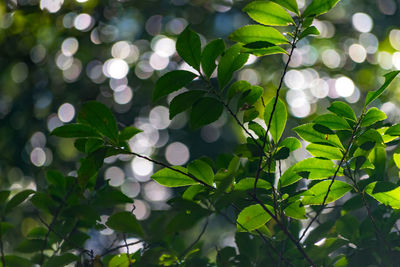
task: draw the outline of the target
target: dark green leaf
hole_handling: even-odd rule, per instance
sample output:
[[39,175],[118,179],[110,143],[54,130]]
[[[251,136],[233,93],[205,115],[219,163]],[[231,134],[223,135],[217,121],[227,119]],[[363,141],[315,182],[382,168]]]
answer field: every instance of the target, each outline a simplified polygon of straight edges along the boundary
[[97,191],[93,201],[93,205],[100,207],[112,207],[116,205],[129,203],[133,203],[133,199],[129,197],[124,194],[119,190],[115,189],[108,185],[105,186],[105,187]]
[[267,105],[264,111],[264,120],[267,126],[269,125],[269,121],[271,120],[270,129],[269,133],[270,132],[276,144],[277,143],[278,143],[281,136],[285,128],[286,123],[287,119],[287,113],[286,106],[282,100],[278,99],[272,118],[271,117],[274,105],[275,100],[274,96],[269,103]]
[[48,233],[48,229],[44,227],[36,227],[34,228],[28,232],[27,237],[27,238],[32,239],[43,239],[46,235]]
[[[15,252],[16,251],[24,253],[31,253],[36,252],[41,250],[44,244],[44,240],[35,239],[29,240],[30,239],[25,239],[15,248]],[[46,247],[48,247],[47,245]]]
[[225,50],[225,44],[223,40],[221,39],[216,39],[207,44],[204,48],[201,58],[201,65],[204,73],[207,78],[210,78],[216,67],[216,63],[215,62],[218,56],[220,56]]
[[272,2],[259,1],[255,1],[248,4],[243,10],[245,12],[255,21],[265,25],[281,26],[285,26],[290,25],[295,23],[291,17],[281,6],[277,4]]
[[94,152],[104,146],[104,142],[103,140],[95,139],[91,138],[90,140],[89,138],[85,144],[85,152],[86,154],[90,154]]
[[129,127],[126,127],[122,130],[121,131],[119,135],[119,139],[120,141],[127,140],[131,139],[132,137],[141,132],[143,131],[141,130],[131,126],[127,126]]
[[10,194],[10,191],[6,190],[2,191],[0,191],[0,204],[4,203],[8,198]]
[[[198,184],[196,181],[185,175],[167,168],[165,168],[160,170],[151,176],[151,178],[155,180],[158,183],[165,186],[170,187],[174,187],[185,186],[189,185]],[[185,173],[187,173],[187,169],[183,167],[178,166],[174,167],[172,167]]]
[[358,237],[359,239],[360,233],[360,226],[359,222],[357,218],[349,214],[346,214],[342,216],[336,221],[336,229],[337,233],[351,241],[356,241]]
[[298,7],[296,0],[271,0],[274,2],[286,8],[286,9],[295,13],[298,15],[300,15]]
[[179,36],[176,43],[176,49],[181,58],[187,62],[191,66],[195,69],[199,71],[200,70],[201,50],[201,43],[198,34],[191,30],[188,25],[183,32]]
[[[303,193],[303,197],[302,202],[304,205],[321,205],[328,191],[329,186],[332,182],[331,180],[327,180],[319,183],[315,185],[307,191]],[[331,202],[335,201],[343,196],[352,189],[352,186],[344,182],[336,180],[332,185],[328,196],[324,204],[332,203]]]
[[109,217],[106,223],[107,226],[112,229],[120,232],[134,234],[141,236],[143,236],[143,231],[136,218],[132,213],[125,211],[126,212],[122,212],[116,213],[114,214]]
[[8,230],[14,228],[14,225],[10,223],[4,222],[0,222],[0,233],[3,237],[8,231]]
[[54,129],[51,133],[51,135],[67,138],[90,137],[100,137],[100,135],[96,130],[89,126],[84,124],[67,124]]
[[11,211],[12,209],[16,207],[28,198],[31,194],[35,193],[35,191],[28,189],[29,190],[25,190],[18,193],[10,199],[7,203],[5,210],[7,212]]
[[369,105],[369,104],[381,95],[390,84],[393,80],[400,72],[400,71],[393,71],[384,75],[385,79],[385,81],[384,83],[377,91],[369,92],[367,95],[365,103],[365,106]]
[[[32,262],[29,260],[25,258],[19,257],[21,256],[11,255],[6,255],[4,256],[5,264],[8,267],[30,267],[32,266]],[[3,267],[2,263],[0,261],[0,266]]]
[[321,157],[333,160],[340,160],[343,156],[341,150],[335,147],[325,145],[315,144],[309,144],[306,148],[309,153],[315,157]]
[[193,104],[201,97],[206,93],[206,91],[200,90],[191,90],[193,91],[188,91],[181,94],[180,94],[171,100],[170,104],[169,113],[169,118],[171,119],[175,117],[178,114],[192,107]]
[[303,17],[314,16],[318,16],[322,14],[326,13],[334,7],[336,6],[336,4],[341,0],[313,0],[309,6],[308,5],[305,11],[304,11],[302,15]]
[[400,187],[396,187],[395,185],[388,182],[374,182],[370,184],[365,188],[365,192],[374,198],[381,203],[385,205],[390,206],[394,209],[400,209]]
[[86,158],[85,158],[81,161],[81,165],[79,169],[78,170],[78,182],[81,187],[84,188],[86,187],[90,179],[91,178],[96,175],[98,171],[101,167],[103,165],[104,159],[106,155],[106,149],[100,149],[94,152]]
[[277,30],[271,27],[264,26],[260,25],[248,25],[240,28],[233,32],[229,37],[234,41],[246,44],[261,41],[265,41],[275,45],[282,44],[286,44],[290,42]]
[[159,78],[155,85],[155,88],[153,94],[153,101],[155,101],[162,97],[180,89],[190,83],[197,75],[191,72],[183,70],[176,70],[169,72]]
[[250,121],[248,124],[248,128],[254,132],[260,139],[264,138],[264,137],[266,133],[265,129],[259,124],[253,121]]
[[273,156],[273,159],[276,160],[283,160],[288,158],[289,156],[290,151],[289,148],[285,147],[282,147],[278,148],[278,149]]
[[190,115],[190,125],[192,129],[196,129],[200,127],[211,123],[217,120],[221,115],[223,111],[223,104],[215,98],[207,97],[202,98],[193,105]]
[[349,130],[351,131],[352,129],[346,120],[334,114],[326,114],[318,116],[313,120],[313,122],[324,126],[327,127],[332,130]]
[[[238,226],[238,230],[242,230],[240,231],[246,230],[251,231],[256,229],[262,226],[266,223],[271,219],[271,217],[259,204],[255,204],[247,207],[242,210],[239,215],[237,219]],[[266,205],[265,205],[270,211],[274,209],[270,205]]]
[[202,160],[195,160],[187,165],[188,172],[200,180],[208,184],[208,185],[212,185],[214,178],[214,173],[211,167],[206,163]]
[[234,72],[239,69],[247,62],[249,55],[240,53],[242,46],[241,44],[235,44],[225,51],[224,55],[222,56],[218,65],[218,69],[217,70],[218,74],[218,78],[219,88],[221,90],[227,85],[232,78]]
[[256,103],[257,101],[262,95],[264,91],[262,87],[258,86],[251,86],[248,90],[244,92],[238,102],[238,107],[241,107],[246,104],[246,105],[250,106]]
[[46,179],[48,183],[53,185],[60,189],[64,189],[66,185],[66,180],[63,174],[57,171],[53,170],[50,170],[46,172]]
[[293,129],[300,137],[306,141],[313,143],[319,143],[332,145],[344,150],[344,148],[339,139],[337,135],[333,134],[329,135],[321,133],[317,131],[313,128],[314,124],[312,123],[308,123],[310,124],[305,124],[297,127]]
[[194,200],[196,196],[202,192],[206,191],[205,187],[202,185],[200,185],[196,184],[198,185],[193,185],[188,187],[185,191],[182,196],[182,199],[186,200],[190,200],[190,201]]
[[252,86],[249,82],[242,80],[241,80],[233,83],[229,88],[227,94],[228,99],[231,99],[234,95],[238,93],[242,93],[250,89]]
[[57,256],[53,256],[42,266],[46,267],[65,266],[71,263],[79,260],[79,257],[71,253],[67,253]]
[[315,26],[311,26],[307,28],[302,32],[301,33],[299,37],[299,40],[302,39],[307,36],[312,35],[319,35],[320,33],[316,27]]
[[339,117],[343,117],[351,120],[352,121],[356,121],[357,119],[353,110],[349,105],[343,102],[339,101],[334,101],[336,102],[331,103],[330,107],[326,108],[330,111],[338,115]]
[[83,123],[89,125],[105,136],[114,141],[117,142],[118,138],[118,129],[117,124],[112,112],[103,104],[95,101],[91,101],[84,104],[79,113],[77,118],[78,122]]

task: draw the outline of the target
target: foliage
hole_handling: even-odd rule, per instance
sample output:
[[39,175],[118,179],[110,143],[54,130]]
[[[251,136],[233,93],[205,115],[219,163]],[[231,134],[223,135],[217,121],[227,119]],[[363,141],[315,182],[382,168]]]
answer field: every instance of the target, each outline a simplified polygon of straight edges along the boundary
[[[399,125],[384,124],[387,114],[370,105],[384,92],[400,71],[386,73],[384,83],[378,90],[368,93],[361,113],[341,101],[334,102],[327,108],[330,113],[316,116],[311,123],[305,123],[292,129],[286,128],[288,115],[286,104],[281,98],[281,90],[298,40],[319,32],[311,24],[315,17],[329,12],[339,1],[312,1],[303,13],[299,10],[295,0],[269,2],[257,1],[249,3],[243,10],[259,24],[243,26],[229,36],[236,43],[228,47],[222,39],[211,41],[202,48],[200,36],[188,26],[177,39],[176,48],[179,55],[192,69],[188,70],[173,70],[164,74],[156,83],[153,94],[153,101],[159,101],[172,93],[176,93],[170,103],[170,118],[188,110],[190,128],[196,129],[217,121],[226,110],[248,137],[231,155],[220,155],[216,161],[209,158],[197,158],[184,166],[171,166],[130,149],[128,141],[142,131],[132,126],[120,127],[112,111],[105,105],[95,101],[86,102],[79,111],[76,123],[64,125],[53,130],[52,135],[63,138],[73,138],[75,147],[84,155],[74,176],[55,171],[47,171],[46,186],[37,190],[25,190],[10,197],[10,190],[0,191],[2,219],[0,227],[1,266],[62,266],[73,263],[79,266],[305,266],[360,266],[365,264],[381,266],[396,266],[399,257],[400,239],[396,224],[400,214],[400,185],[397,179],[384,179],[385,164],[392,161],[391,150],[385,148],[399,144]],[[126,211],[123,205],[135,203],[119,190],[98,181],[98,174],[106,158],[114,156],[136,157],[153,163],[162,168],[152,175],[152,179],[163,186],[177,188],[175,197],[168,201],[171,209],[154,213],[152,223],[140,222],[131,211]],[[287,54],[287,60],[273,96],[267,102],[264,98],[264,89],[244,81],[232,81],[236,72],[244,66],[251,54],[261,57],[274,54]],[[27,199],[36,209],[42,225],[30,230],[25,239],[17,245],[12,253],[4,253],[3,241],[12,238],[8,233],[14,226],[8,222],[12,211]],[[221,217],[236,227],[235,246],[218,247],[214,259],[202,253],[201,238],[206,233],[211,217]],[[111,247],[99,256],[84,247],[90,232],[111,229],[119,233],[125,244]],[[311,157],[298,162],[283,171],[282,162],[306,143]],[[190,244],[179,233],[193,229],[198,224],[202,225],[199,233]],[[141,249],[133,253],[129,251],[128,237],[138,238],[133,244],[144,244]],[[332,208],[335,212],[329,220],[319,222],[321,215]],[[296,133],[299,137],[282,138],[284,131]],[[100,219],[106,206],[109,216],[106,221]],[[393,153],[393,161],[399,166],[399,153]],[[125,253],[118,253],[118,249],[124,249]],[[283,30],[272,26],[284,26]],[[186,86],[188,91],[179,91]]]

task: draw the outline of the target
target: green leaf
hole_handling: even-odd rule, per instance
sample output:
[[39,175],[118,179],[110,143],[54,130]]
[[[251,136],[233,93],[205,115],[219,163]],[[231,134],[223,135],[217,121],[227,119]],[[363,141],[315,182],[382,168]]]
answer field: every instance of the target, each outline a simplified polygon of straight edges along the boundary
[[66,180],[63,174],[58,171],[52,170],[50,170],[46,172],[46,179],[49,184],[53,185],[58,188],[62,190],[65,189],[66,184]]
[[393,71],[384,75],[385,79],[385,81],[383,85],[376,91],[370,92],[368,92],[364,106],[366,106],[368,105],[382,94],[385,90],[390,84],[393,80],[400,72],[400,71]]
[[394,209],[400,209],[400,187],[396,187],[394,184],[387,182],[374,182],[366,186],[365,191],[368,194],[374,198],[379,202],[385,205],[390,206]]
[[225,50],[225,44],[223,40],[221,39],[217,39],[208,43],[204,48],[201,58],[201,65],[204,73],[207,78],[210,78],[216,67],[216,63],[215,62],[218,56],[220,56]]
[[244,80],[240,80],[235,82],[229,87],[227,94],[228,99],[230,99],[235,96],[234,95],[238,93],[242,93],[250,89],[252,86],[250,83]]
[[106,223],[107,226],[112,229],[120,232],[134,234],[141,236],[144,236],[143,231],[135,216],[130,212],[126,211],[122,212],[119,212],[114,214],[109,217]]
[[303,31],[301,33],[299,37],[299,41],[300,40],[310,35],[320,35],[320,32],[318,30],[315,26],[311,26],[307,28]]
[[190,125],[192,129],[196,129],[200,127],[211,123],[217,120],[221,115],[223,111],[223,104],[215,98],[207,97],[202,98],[193,105],[190,115]]
[[122,141],[128,140],[132,138],[132,137],[141,132],[143,131],[141,130],[131,126],[127,126],[129,127],[125,127],[123,130],[122,129],[119,135],[119,140]]
[[101,167],[103,165],[104,159],[106,155],[106,149],[98,149],[98,150],[89,155],[86,159],[85,157],[81,162],[81,166],[78,170],[78,182],[81,187],[84,188],[86,187],[90,179],[91,178],[96,175],[98,171]]
[[188,25],[183,32],[179,36],[176,43],[176,49],[180,57],[196,70],[200,71],[201,49],[201,43],[198,34],[191,30]]
[[302,139],[311,143],[315,143],[328,144],[339,148],[344,150],[344,148],[336,134],[329,134],[329,135],[321,133],[315,130],[313,126],[316,124],[310,123],[307,124],[301,125],[293,129]]
[[7,203],[5,210],[5,212],[9,212],[10,211],[14,208],[16,207],[28,198],[31,194],[35,193],[35,191],[33,190],[28,189],[20,192],[13,196]]
[[0,222],[0,233],[3,237],[8,231],[8,230],[14,228],[14,224],[9,223],[5,222]]
[[90,137],[101,137],[101,136],[96,130],[89,126],[84,124],[68,124],[56,128],[49,134],[54,135],[60,137],[69,138]]
[[[331,180],[327,180],[319,183],[315,185],[307,191],[303,193],[303,197],[302,202],[304,205],[321,205],[327,193],[329,186],[332,182]],[[343,196],[352,189],[352,186],[344,182],[336,180],[332,185],[328,196],[324,204],[332,203],[331,202],[335,201]]]
[[267,105],[264,111],[264,120],[267,126],[268,126],[270,119],[271,121],[270,128],[269,132],[271,133],[273,140],[274,138],[275,143],[278,143],[281,136],[285,128],[286,123],[287,119],[287,113],[286,106],[282,100],[278,99],[272,118],[271,120],[271,116],[275,100],[274,96],[269,103]]
[[[15,251],[25,253],[31,253],[36,252],[41,250],[44,244],[44,240],[34,239],[30,240],[28,239],[24,239],[15,249]],[[48,245],[45,246],[48,247]]]
[[95,101],[91,101],[84,104],[79,113],[77,118],[78,122],[89,125],[95,129],[102,134],[115,142],[119,141],[118,140],[118,129],[117,124],[112,112],[103,104]]
[[79,257],[71,253],[66,253],[59,256],[53,256],[42,266],[46,267],[63,266],[65,266],[71,263],[79,260]]
[[272,2],[259,1],[255,1],[248,4],[243,10],[245,12],[255,21],[265,25],[280,26],[285,26],[290,25],[295,23],[292,18],[281,6],[277,4]]
[[4,203],[8,198],[10,194],[10,191],[6,190],[2,191],[0,191],[0,204]]
[[387,117],[385,113],[374,107],[372,108],[370,108],[365,115],[361,123],[361,127],[366,127],[371,125],[379,121],[385,120]]
[[300,201],[297,201],[292,203],[284,209],[284,214],[292,218],[299,220],[307,219],[308,218],[304,215],[306,214],[305,208]]
[[197,184],[195,185],[189,186],[182,195],[182,199],[186,200],[190,200],[190,201],[194,200],[197,195],[201,193],[206,191],[205,187],[202,185]]
[[363,146],[365,143],[374,143],[377,145],[385,147],[384,142],[380,133],[374,129],[368,129],[368,130],[361,134],[356,140],[357,144],[359,144],[360,148],[367,150],[372,149],[373,146],[370,148],[365,149]]
[[262,41],[268,42],[275,45],[282,44],[288,44],[289,42],[279,31],[273,28],[260,25],[248,25],[240,28],[233,32],[229,37],[234,41],[246,44],[255,42]]
[[400,154],[398,153],[394,153],[393,156],[394,161],[397,167],[400,168]]
[[159,78],[155,85],[155,88],[153,94],[153,101],[155,101],[162,97],[180,89],[190,83],[197,75],[191,72],[183,70],[176,70],[169,72]]
[[301,143],[297,138],[293,137],[290,137],[286,138],[282,141],[279,143],[279,147],[286,147],[288,148],[290,152],[292,152],[300,148],[301,148]]
[[340,149],[331,146],[316,144],[309,144],[306,148],[306,149],[309,153],[315,157],[321,157],[333,160],[340,160],[343,156],[343,154]]
[[334,114],[322,114],[324,115],[317,116],[313,121],[314,123],[322,125],[332,130],[349,130],[351,131],[352,129],[346,120]]
[[288,10],[293,12],[297,14],[298,15],[300,15],[298,7],[296,0],[271,0],[274,2],[282,6]]
[[171,119],[177,115],[178,114],[192,107],[193,104],[201,97],[206,93],[206,91],[200,90],[191,90],[193,91],[188,91],[178,95],[178,96],[174,97],[170,103],[169,112],[169,118]]
[[[109,267],[128,267],[134,265],[135,260],[133,259],[129,260],[128,255],[125,253],[116,255],[109,261],[108,266]],[[130,256],[132,256],[131,254]]]
[[249,55],[247,54],[241,54],[240,52],[242,48],[242,44],[235,44],[225,51],[224,55],[221,58],[219,62],[217,71],[218,77],[219,89],[222,90],[229,82],[232,78],[235,71],[239,69],[247,62]]
[[357,218],[349,214],[346,214],[342,216],[336,221],[336,229],[337,233],[351,241],[356,241],[360,236],[360,224]]
[[[242,179],[236,184],[234,189],[238,191],[243,191],[250,190],[254,188],[255,178],[245,178],[243,179]],[[257,188],[260,188],[268,190],[272,188],[271,184],[265,180],[259,179],[257,183]]]
[[400,136],[400,124],[397,124],[390,127],[390,128],[386,130],[385,135],[396,136]]
[[337,167],[331,160],[327,160],[315,158],[307,158],[295,164],[285,171],[283,175],[280,178],[280,186],[283,187],[293,184],[299,180],[303,177],[310,179],[324,179],[333,175],[336,171]]
[[[19,257],[21,256],[11,255],[5,255],[4,258],[5,262],[5,266],[9,267],[13,266],[24,267],[30,267],[32,266],[32,262],[29,260],[25,258]],[[0,266],[3,267],[2,263],[0,261]]]
[[[246,207],[242,210],[238,216],[237,220],[238,226],[238,230],[242,230],[240,231],[246,230],[251,231],[256,229],[262,226],[268,222],[271,218],[269,214],[258,204],[257,204]],[[271,212],[273,209],[270,205],[265,205]]]
[[249,90],[245,91],[242,95],[238,102],[238,107],[241,107],[246,104],[249,106],[251,106],[257,102],[258,100],[262,95],[264,91],[264,90],[262,87],[254,85],[256,86],[250,86]]
[[188,172],[200,180],[208,184],[208,185],[212,185],[214,178],[214,173],[212,168],[206,163],[202,160],[195,160],[187,165]]
[[121,204],[133,203],[133,199],[127,196],[119,190],[115,189],[107,184],[105,187],[98,190],[97,191],[92,203],[95,207],[96,206],[104,208],[107,207],[112,207]]
[[[160,170],[151,176],[151,178],[155,180],[158,183],[165,186],[170,187],[174,187],[185,186],[189,185],[198,184],[196,181],[185,175],[167,168],[165,168]],[[185,173],[187,173],[187,169],[183,167],[178,166],[174,167],[172,167]]]
[[356,121],[357,119],[355,114],[352,108],[347,104],[343,102],[339,101],[336,101],[332,103],[331,104],[327,109],[333,113],[337,114],[339,117],[343,117],[348,119],[352,121]]
[[[241,51],[245,53],[249,53],[259,57],[264,56],[276,54],[288,54],[288,52],[284,49],[280,47],[275,45],[263,47],[253,47],[253,49],[251,45],[255,43],[251,43],[249,44],[244,46]],[[263,43],[265,42],[260,42]]]
[[322,14],[326,13],[334,7],[336,6],[336,4],[341,0],[313,0],[303,13],[302,15],[303,17],[314,16],[318,16]]

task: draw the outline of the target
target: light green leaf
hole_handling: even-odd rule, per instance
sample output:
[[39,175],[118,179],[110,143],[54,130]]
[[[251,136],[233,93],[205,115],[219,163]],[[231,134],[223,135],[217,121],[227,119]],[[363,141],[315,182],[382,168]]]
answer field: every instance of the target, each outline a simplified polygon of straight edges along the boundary
[[400,124],[397,124],[390,127],[390,128],[386,130],[385,135],[396,136],[400,136]]
[[45,267],[64,266],[65,266],[80,259],[79,258],[79,257],[71,253],[64,253],[64,254],[57,256],[53,256],[42,266]]
[[212,168],[206,163],[202,160],[195,160],[187,165],[188,172],[200,180],[208,184],[208,185],[212,185],[214,178],[214,173]]
[[189,24],[185,29],[179,36],[176,43],[176,49],[181,58],[185,61],[191,66],[195,69],[199,71],[200,70],[201,52],[201,43],[198,34],[191,30]]
[[[109,267],[129,267],[135,264],[132,264],[137,260],[133,259],[129,260],[128,256],[125,252],[121,254],[116,255],[109,261],[108,266]],[[130,256],[132,256],[131,254]]]
[[[303,193],[303,197],[302,202],[304,205],[321,205],[327,193],[329,186],[332,182],[331,180],[327,180],[319,183],[315,185],[307,191]],[[352,186],[344,182],[336,180],[332,185],[328,196],[324,204],[332,203],[331,202],[335,201],[343,196],[352,189]]]
[[389,128],[390,127],[382,127],[378,129],[375,129],[380,133],[385,144],[394,140],[398,137],[396,136],[387,135],[386,132]]
[[204,48],[201,58],[201,65],[204,73],[207,78],[210,78],[216,67],[216,63],[215,62],[218,56],[220,56],[225,50],[225,44],[223,40],[221,39],[217,39],[208,43]]
[[352,129],[346,120],[334,114],[322,114],[324,115],[317,116],[313,121],[314,123],[322,125],[332,130],[349,130],[351,131]]
[[141,130],[131,126],[127,126],[129,127],[125,127],[122,131],[121,129],[119,137],[120,141],[128,140],[132,138],[132,137],[141,132],[143,131]]
[[284,209],[284,214],[292,218],[299,220],[307,219],[308,218],[304,215],[306,214],[305,208],[300,201],[297,201],[292,203]]
[[176,70],[167,73],[158,79],[158,80],[155,85],[155,88],[153,94],[153,101],[155,101],[162,97],[180,89],[190,83],[197,75],[191,72],[183,70]]
[[297,14],[298,15],[300,15],[298,7],[296,0],[271,0],[274,2],[282,6],[288,10],[293,12]]
[[89,137],[100,137],[101,135],[93,128],[87,125],[83,124],[68,124],[56,128],[49,134],[54,135],[60,137],[68,138]]
[[365,115],[361,123],[361,127],[366,127],[371,125],[379,121],[385,120],[387,117],[385,113],[374,107],[372,108],[370,108]]
[[[245,178],[243,179],[242,179],[236,184],[234,189],[238,191],[241,191],[250,190],[254,188],[255,178]],[[257,188],[260,188],[268,190],[272,188],[270,183],[264,180],[260,179],[259,179],[257,183]]]
[[112,229],[120,232],[133,234],[141,236],[143,236],[143,231],[135,216],[131,212],[125,211],[123,212],[119,212],[114,214],[109,217],[106,223],[107,226]]
[[246,44],[262,41],[268,42],[275,45],[282,44],[286,44],[290,42],[277,30],[273,28],[260,25],[248,25],[240,28],[233,32],[229,37],[234,41]]
[[400,168],[400,154],[398,153],[394,153],[393,156],[394,161],[397,167]]
[[322,14],[326,13],[334,7],[336,6],[336,4],[341,0],[313,0],[303,13],[302,15],[303,17],[314,16],[318,16]]
[[278,99],[272,118],[272,120],[271,117],[272,112],[275,100],[274,96],[269,103],[267,105],[264,111],[264,120],[267,126],[269,126],[268,125],[271,118],[271,121],[269,132],[271,133],[273,140],[274,138],[275,143],[278,143],[281,136],[285,128],[286,123],[287,119],[287,113],[286,106],[282,100]]
[[368,92],[364,106],[366,106],[368,105],[382,94],[385,90],[390,84],[393,80],[400,72],[400,71],[393,71],[384,75],[385,79],[385,81],[383,85],[376,91],[370,92]]
[[28,189],[20,192],[13,196],[7,203],[5,210],[5,212],[9,212],[10,211],[19,205],[29,197],[30,195],[35,193],[35,191],[33,190]]
[[279,143],[279,147],[286,147],[288,148],[290,152],[292,152],[300,148],[301,148],[301,143],[297,138],[293,137],[290,137],[286,138],[282,141]]
[[291,17],[281,6],[277,4],[272,2],[260,1],[255,1],[248,4],[243,10],[245,12],[255,21],[265,25],[281,26],[285,26],[290,25],[295,23]]
[[110,109],[103,104],[95,101],[91,101],[84,104],[79,113],[77,117],[78,122],[89,125],[96,130],[115,142],[119,141],[118,140],[118,129],[116,121],[113,114]]
[[219,89],[222,90],[229,82],[232,78],[234,72],[239,69],[247,62],[249,55],[247,54],[241,54],[240,52],[242,48],[242,44],[235,44],[225,51],[224,55],[222,56],[218,65],[217,73],[218,77]]
[[364,145],[368,142],[371,143],[371,142],[383,147],[385,147],[384,142],[380,133],[374,129],[368,129],[368,130],[361,134],[356,140],[356,141],[362,149],[367,150],[371,149],[373,147],[366,149],[362,146]]
[[299,41],[300,40],[310,35],[319,35],[320,33],[316,27],[315,26],[311,26],[307,28],[302,32],[301,33],[299,37]]
[[192,107],[193,104],[201,97],[206,93],[206,91],[200,90],[191,90],[178,95],[178,96],[174,97],[170,103],[169,112],[169,118],[171,119],[175,117],[178,114]]
[[274,45],[269,45],[265,46],[263,45],[267,42],[258,42],[254,43],[251,43],[247,45],[244,46],[241,51],[245,53],[249,53],[259,57],[276,54],[288,54],[288,52],[284,49],[278,46]]
[[204,97],[197,101],[193,106],[190,115],[190,125],[192,129],[196,129],[200,127],[211,123],[217,120],[221,115],[223,111],[223,104],[215,98],[208,97]]
[[328,144],[339,148],[344,150],[344,148],[336,134],[324,134],[317,131],[312,127],[316,124],[310,123],[309,124],[305,124],[297,127],[293,129],[302,139],[311,143]]
[[[185,186],[189,185],[198,184],[196,181],[185,175],[167,168],[165,168],[158,171],[150,177],[153,179],[158,183],[165,186],[170,187],[174,187]],[[183,167],[179,166],[172,167],[185,173],[187,173],[187,169]]]
[[384,205],[390,206],[394,209],[400,209],[400,187],[395,187],[397,186],[393,184],[388,182],[374,182],[365,187],[365,192],[368,194]]
[[309,153],[315,157],[321,157],[333,160],[340,160],[343,156],[341,150],[335,147],[325,145],[315,144],[309,144],[306,148]]
[[310,179],[324,179],[328,177],[333,176],[336,171],[337,167],[331,160],[327,160],[315,158],[308,158],[295,164],[288,169],[284,173],[280,179],[280,186],[283,187],[290,185],[296,182],[302,178],[302,177]]
[[340,117],[343,117],[348,119],[352,121],[356,121],[357,119],[355,114],[352,108],[347,104],[343,102],[339,101],[334,101],[336,102],[331,103],[330,107],[326,108],[330,111],[336,114]]
[[[242,210],[239,215],[237,219],[238,225],[238,230],[242,230],[240,231],[246,230],[251,231],[256,229],[262,226],[266,223],[272,218],[270,216],[259,204],[255,204],[247,207]],[[265,205],[271,212],[273,209],[270,205]],[[242,227],[244,228],[246,229],[242,229]]]

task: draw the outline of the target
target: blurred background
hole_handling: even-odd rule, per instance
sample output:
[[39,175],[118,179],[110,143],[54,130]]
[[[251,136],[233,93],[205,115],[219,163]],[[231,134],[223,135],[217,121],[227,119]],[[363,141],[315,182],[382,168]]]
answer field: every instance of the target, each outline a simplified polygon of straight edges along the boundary
[[[217,122],[192,132],[187,125],[187,114],[183,113],[169,121],[168,104],[172,96],[152,104],[151,97],[155,83],[160,76],[173,69],[190,69],[180,59],[175,50],[176,37],[189,24],[200,34],[203,43],[216,38],[225,38],[236,28],[253,22],[241,10],[249,1],[229,0],[7,0],[0,3],[0,188],[17,191],[25,188],[40,189],[45,185],[44,173],[50,169],[58,169],[66,175],[75,175],[80,156],[71,139],[56,138],[48,135],[54,128],[73,121],[83,102],[95,99],[111,107],[121,126],[133,125],[144,131],[129,141],[132,151],[150,156],[173,165],[184,165],[190,160],[206,155],[215,161],[219,153],[232,153],[234,146],[245,137],[226,112]],[[294,135],[290,129],[313,118],[317,114],[324,113],[331,102],[337,100],[346,101],[359,112],[367,91],[377,89],[383,80],[382,74],[400,68],[400,0],[343,0],[330,12],[313,23],[321,33],[320,37],[303,39],[298,45],[285,80],[282,97],[286,100],[290,116],[285,136]],[[99,181],[109,180],[109,184],[135,200],[135,214],[139,220],[146,220],[153,210],[162,210],[168,208],[166,201],[175,195],[173,191],[150,180],[150,176],[160,167],[139,158],[125,157],[112,157],[107,159],[100,175]],[[236,77],[264,87],[266,99],[272,95],[277,86],[286,56],[276,55],[263,58],[250,57],[245,67],[237,73]],[[400,121],[400,82],[398,78],[385,95],[374,103],[387,114],[392,123]],[[19,211],[12,220],[19,223],[22,236],[37,223],[30,210],[26,208]],[[286,164],[308,157],[306,150],[299,150]],[[299,7],[303,8],[309,1],[297,0]],[[100,235],[111,235],[113,231],[105,230]],[[108,216],[102,216],[103,222]]]

